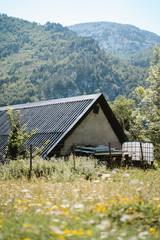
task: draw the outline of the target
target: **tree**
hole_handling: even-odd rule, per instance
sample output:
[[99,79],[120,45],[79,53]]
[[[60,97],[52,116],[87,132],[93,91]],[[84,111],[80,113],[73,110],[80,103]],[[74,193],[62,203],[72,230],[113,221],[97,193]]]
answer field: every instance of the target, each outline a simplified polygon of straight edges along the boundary
[[136,105],[135,100],[131,99],[128,99],[123,96],[120,96],[119,98],[115,100],[113,104],[111,104],[111,107],[116,117],[124,131],[130,141],[144,141],[145,139],[145,131],[143,125],[143,118],[141,114],[140,113],[139,109],[136,108]]
[[136,88],[135,92],[138,100],[139,106],[140,111],[141,109],[141,113],[145,118],[145,126],[147,130],[146,133],[146,137],[153,143],[155,147],[155,151],[157,160],[160,160],[160,48],[156,47],[154,51],[154,57],[153,57],[149,71],[149,76],[147,80],[148,85],[149,85],[147,89],[145,89],[141,87]]
[[21,117],[19,109],[18,111],[17,109],[13,115],[13,108],[8,108],[8,112],[7,110],[8,116],[8,121],[10,125],[10,133],[8,139],[8,143],[6,149],[6,157],[10,159],[15,160],[20,156],[24,157],[27,156],[27,150],[25,146],[25,142],[28,141],[26,140],[36,133],[35,131],[28,133],[26,132],[27,128],[26,124],[21,127]]

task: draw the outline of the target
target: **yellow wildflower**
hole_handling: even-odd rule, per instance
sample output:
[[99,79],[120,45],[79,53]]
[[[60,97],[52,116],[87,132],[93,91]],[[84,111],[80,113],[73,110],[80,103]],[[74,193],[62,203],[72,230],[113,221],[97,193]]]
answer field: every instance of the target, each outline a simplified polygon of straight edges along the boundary
[[149,229],[150,233],[151,233],[156,236],[157,234],[155,228],[154,229],[153,227]]
[[92,235],[92,231],[90,230],[88,230],[86,234],[89,236],[91,236]]
[[102,211],[102,213],[106,213],[107,209],[105,207]]
[[84,235],[84,233],[83,228],[80,228],[79,231],[78,235],[79,234],[80,235]]
[[23,210],[27,210],[29,208],[27,206],[23,206],[22,208]]
[[62,232],[67,235],[68,234],[70,233],[70,230],[66,229]]
[[115,203],[116,201],[116,199],[114,199],[110,201],[112,202],[110,203]]
[[13,110],[13,107],[9,107],[8,110]]
[[68,215],[69,213],[67,211],[63,210],[62,212],[64,215]]
[[65,239],[63,235],[60,235],[57,237],[63,240],[65,240]]
[[83,228],[80,228],[79,231],[83,231]]
[[15,205],[14,208],[18,210],[19,209],[18,206]]
[[72,230],[71,232],[73,235],[77,235],[78,233],[76,230]]
[[155,227],[154,229],[153,227],[148,230],[152,233],[156,232],[155,231]]
[[0,229],[3,228],[2,224],[1,226],[0,224]]
[[23,224],[23,227],[26,228],[30,228],[32,226],[29,224]]

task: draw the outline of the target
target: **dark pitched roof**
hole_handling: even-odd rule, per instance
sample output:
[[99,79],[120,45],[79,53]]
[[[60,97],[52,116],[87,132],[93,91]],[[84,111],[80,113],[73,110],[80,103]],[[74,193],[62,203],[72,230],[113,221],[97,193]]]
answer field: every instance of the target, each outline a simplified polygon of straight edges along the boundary
[[87,115],[94,107],[99,102],[108,120],[116,134],[121,143],[126,142],[126,137],[120,126],[107,103],[103,95],[104,94],[93,94],[95,95],[90,95],[68,98],[45,101],[33,103],[10,106],[0,108],[0,152],[4,155],[10,128],[9,124],[7,121],[7,109],[12,106],[13,111],[20,110],[22,116],[21,120],[21,124],[27,124],[27,131],[32,131],[37,128],[36,134],[31,137],[26,144],[28,148],[31,143],[34,146],[41,147],[48,139],[50,140],[43,150],[42,155],[44,157],[48,156],[54,148],[68,137],[71,133]]

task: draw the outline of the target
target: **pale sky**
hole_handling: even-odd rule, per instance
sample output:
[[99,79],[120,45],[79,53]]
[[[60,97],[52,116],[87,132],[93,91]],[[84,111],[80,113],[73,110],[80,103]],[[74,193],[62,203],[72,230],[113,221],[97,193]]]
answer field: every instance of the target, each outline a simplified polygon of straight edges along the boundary
[[105,21],[121,23],[130,24],[134,25],[142,29],[150,31],[160,35],[160,0],[0,0],[0,13],[6,14],[10,16],[21,18],[29,21],[44,24],[49,21],[50,22],[59,23],[64,26],[71,25],[78,23],[88,22]]

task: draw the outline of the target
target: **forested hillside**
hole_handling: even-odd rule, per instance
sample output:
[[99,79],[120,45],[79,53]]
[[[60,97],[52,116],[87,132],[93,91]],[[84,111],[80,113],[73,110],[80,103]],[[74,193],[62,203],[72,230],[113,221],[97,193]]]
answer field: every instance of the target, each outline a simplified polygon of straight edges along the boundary
[[86,37],[90,37],[96,40],[101,48],[102,48],[109,52],[130,63],[137,66],[138,65],[142,67],[149,67],[150,61],[152,57],[153,47],[160,44],[160,36],[157,35],[151,32],[142,30],[134,26],[126,24],[121,24],[109,22],[94,22],[92,23],[82,23],[70,26],[69,25],[69,29],[74,31],[80,36]]
[[103,92],[108,99],[112,101],[120,94],[129,96],[134,88],[139,85],[143,85],[143,81],[146,77],[146,72],[142,68],[131,66],[103,51],[93,39],[86,37],[80,37],[75,33],[59,24],[49,23],[49,22],[44,25],[40,25],[26,21],[10,17],[2,14],[0,17],[0,106],[6,105],[55,98],[94,93]]
[[139,66],[143,68],[146,68],[147,71],[150,66],[151,62],[151,61],[153,57],[154,46],[150,48],[143,50],[135,52],[137,53],[131,54],[125,57],[125,61],[134,66]]

